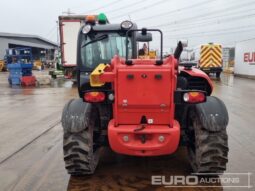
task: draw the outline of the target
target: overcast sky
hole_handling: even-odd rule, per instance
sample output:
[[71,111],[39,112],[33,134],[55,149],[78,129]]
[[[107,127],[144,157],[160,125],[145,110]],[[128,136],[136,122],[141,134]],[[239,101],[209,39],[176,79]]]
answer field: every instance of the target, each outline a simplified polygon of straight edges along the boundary
[[208,42],[217,42],[226,45],[233,45],[238,41],[255,38],[255,0],[162,0],[39,0],[0,0],[0,32],[20,33],[27,34],[33,34],[42,36],[56,42],[57,36],[57,32],[56,23],[58,16],[70,9],[72,13],[79,14],[97,14],[101,12],[105,12],[111,23],[118,23],[124,20],[130,19],[138,24],[139,27],[156,28],[163,30],[164,34],[164,48],[167,49],[176,45],[177,39],[188,39],[190,48]]

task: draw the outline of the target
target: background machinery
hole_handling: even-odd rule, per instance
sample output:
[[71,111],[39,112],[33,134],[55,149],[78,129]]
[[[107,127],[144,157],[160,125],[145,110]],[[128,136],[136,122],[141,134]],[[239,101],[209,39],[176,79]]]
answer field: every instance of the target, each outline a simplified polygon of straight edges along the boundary
[[5,58],[6,58],[7,67],[9,71],[9,75],[8,80],[10,85],[35,85],[36,80],[34,76],[32,74],[33,63],[33,59],[32,55],[31,48],[13,48],[11,49],[7,49]]
[[[77,63],[77,74],[78,90],[80,98],[71,100],[65,105],[62,115],[62,124],[64,131],[64,159],[68,173],[75,175],[93,174],[99,161],[101,147],[108,145],[117,153],[138,156],[152,156],[167,155],[175,152],[181,142],[187,146],[191,167],[195,173],[224,173],[228,159],[228,145],[226,127],[228,123],[228,114],[224,103],[216,97],[211,96],[213,89],[211,81],[205,73],[198,69],[194,68],[189,64],[179,65],[179,60],[184,45],[179,42],[174,54],[163,60],[163,33],[157,29],[137,29],[136,25],[129,21],[125,21],[120,24],[110,24],[105,22],[105,16],[101,15],[97,21],[91,18],[81,29],[78,36]],[[161,49],[159,59],[137,59],[137,42],[148,42],[152,40],[152,35],[155,31],[161,34]]]
[[2,71],[6,71],[7,67],[6,69],[6,65],[5,60],[0,60],[0,73]]
[[61,61],[61,55],[58,51],[58,54],[56,54],[56,59],[55,57],[56,63],[54,68],[56,68],[52,70],[52,68],[49,72],[49,76],[50,74],[53,79],[60,78],[64,77],[64,73],[63,69],[64,71]]
[[39,59],[35,60],[34,59],[33,65],[33,69],[36,70],[40,70],[44,69],[44,67],[43,62]]

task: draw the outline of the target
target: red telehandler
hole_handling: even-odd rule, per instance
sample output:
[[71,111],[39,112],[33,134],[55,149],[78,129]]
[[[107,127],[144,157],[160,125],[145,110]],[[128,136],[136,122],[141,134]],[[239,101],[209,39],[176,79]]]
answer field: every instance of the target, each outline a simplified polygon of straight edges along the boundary
[[[99,15],[97,19],[90,18],[80,30],[78,39],[77,68],[77,79],[80,98],[71,100],[65,105],[62,116],[62,124],[64,131],[63,145],[65,166],[69,174],[78,175],[93,174],[99,161],[100,147],[109,145],[111,149],[117,153],[129,155],[146,157],[164,155],[168,155],[175,152],[179,145],[186,145],[191,166],[195,173],[221,173],[225,171],[228,158],[228,139],[226,129],[228,122],[228,113],[223,101],[211,95],[213,88],[211,80],[205,73],[195,68],[189,63],[178,63],[184,45],[180,41],[174,54],[164,59],[162,55],[163,47],[163,33],[157,29],[137,29],[136,25],[129,21],[125,21],[120,24],[110,24],[104,21],[104,15]],[[159,59],[137,59],[137,42],[148,42],[152,40],[152,35],[155,31],[161,34],[161,53]]]

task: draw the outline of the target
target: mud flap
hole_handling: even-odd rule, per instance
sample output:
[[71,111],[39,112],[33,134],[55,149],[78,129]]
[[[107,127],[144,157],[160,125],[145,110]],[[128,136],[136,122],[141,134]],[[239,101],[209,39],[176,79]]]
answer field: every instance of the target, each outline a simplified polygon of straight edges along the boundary
[[84,130],[88,127],[87,121],[89,121],[90,120],[85,120],[87,116],[88,118],[90,115],[88,111],[91,111],[91,109],[87,107],[91,107],[91,104],[82,102],[82,99],[72,99],[66,104],[63,110],[62,115],[61,122],[62,120],[62,126],[65,132],[76,133],[80,132]]
[[229,120],[229,118],[227,110],[225,105],[221,100],[217,98],[212,96],[208,96],[207,99],[208,100],[204,103],[198,104],[196,106],[197,113],[202,123],[204,128],[209,131],[216,132],[223,130],[225,130],[228,124]]

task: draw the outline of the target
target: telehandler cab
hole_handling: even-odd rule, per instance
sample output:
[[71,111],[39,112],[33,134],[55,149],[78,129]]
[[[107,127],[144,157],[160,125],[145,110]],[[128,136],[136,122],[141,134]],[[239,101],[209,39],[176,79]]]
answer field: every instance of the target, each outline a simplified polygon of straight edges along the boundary
[[[124,21],[120,25],[104,23],[104,15],[100,14],[97,19],[89,19],[79,32],[77,60],[78,65],[77,74],[78,90],[80,98],[71,100],[65,105],[62,116],[62,124],[64,131],[63,145],[65,166],[69,174],[78,175],[93,174],[98,164],[101,146],[109,146],[112,150],[121,154],[146,157],[152,156],[167,155],[175,152],[179,145],[186,145],[191,166],[195,173],[223,173],[226,168],[226,164],[228,160],[228,139],[226,129],[228,122],[228,113],[223,101],[211,95],[213,88],[211,80],[205,73],[193,67],[188,63],[179,63],[179,58],[184,45],[180,41],[174,54],[164,59],[162,54],[163,50],[163,33],[157,29],[137,29],[136,25],[129,21]],[[147,42],[152,40],[152,33],[157,32],[161,35],[160,42],[160,57],[156,59],[137,59],[136,42]]]

